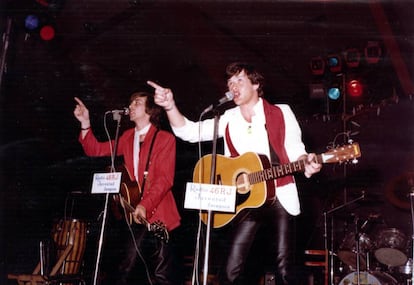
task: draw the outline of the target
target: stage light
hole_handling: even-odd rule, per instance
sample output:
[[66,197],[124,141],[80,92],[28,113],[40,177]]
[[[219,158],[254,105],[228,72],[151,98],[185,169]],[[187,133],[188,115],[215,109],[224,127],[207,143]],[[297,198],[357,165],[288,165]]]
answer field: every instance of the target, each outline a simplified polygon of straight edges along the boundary
[[345,59],[347,66],[351,68],[355,68],[359,66],[360,62],[360,52],[356,49],[352,48],[354,49],[350,49],[346,50],[345,55]]
[[352,80],[347,83],[347,94],[350,96],[355,98],[358,97],[362,96],[363,92],[363,86],[360,81],[356,80]]
[[43,40],[48,41],[52,40],[55,36],[55,29],[50,25],[44,25],[40,30],[40,36]]
[[63,6],[65,1],[63,0],[36,0],[37,3],[42,6],[46,8],[48,8],[52,10],[57,10],[62,8]]
[[313,83],[309,84],[309,95],[310,99],[322,99],[326,98],[326,89],[323,83]]
[[36,0],[37,3],[44,7],[48,7],[49,5],[48,1],[42,0]]
[[315,57],[311,59],[310,65],[311,73],[314,75],[322,75],[325,71],[325,61],[321,58],[323,57]]
[[365,58],[367,62],[367,63],[372,64],[378,63],[382,54],[382,52],[381,47],[380,47],[378,42],[373,41],[369,41],[371,42],[368,42],[366,47],[365,48]]
[[43,12],[29,14],[24,18],[24,23],[26,31],[26,37],[28,38],[35,35],[44,41],[50,41],[54,39],[56,34],[55,29],[55,25],[53,17],[48,14]]
[[327,59],[327,63],[329,70],[333,73],[337,73],[341,71],[342,67],[342,61],[340,56],[339,55],[331,54],[333,55],[328,55]]
[[39,26],[39,18],[35,15],[27,15],[25,19],[25,28],[31,31],[37,29]]
[[328,89],[328,97],[332,100],[338,100],[340,97],[340,88],[338,87],[333,86]]

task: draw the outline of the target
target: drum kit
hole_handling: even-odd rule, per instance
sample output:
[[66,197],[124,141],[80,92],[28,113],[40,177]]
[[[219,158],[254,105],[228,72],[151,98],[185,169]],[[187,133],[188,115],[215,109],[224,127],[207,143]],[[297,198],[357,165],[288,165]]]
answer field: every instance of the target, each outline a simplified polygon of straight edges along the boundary
[[[338,239],[335,244],[332,232],[330,244],[330,271],[332,284],[347,285],[411,285],[414,276],[413,269],[413,255],[412,240],[401,230],[395,227],[389,227],[382,218],[380,214],[373,213],[362,219],[355,213],[346,214],[347,223],[346,227],[334,227],[332,222],[331,227],[337,230],[340,228],[345,229],[342,239]],[[328,211],[325,215],[325,245],[328,250],[326,215]],[[345,208],[341,206],[330,211],[332,213],[340,208]],[[352,223],[349,223],[349,218],[352,218]],[[352,203],[359,199],[348,203]],[[363,212],[360,216],[364,216]]]
[[[411,284],[412,266],[412,260],[409,256],[409,241],[404,233],[396,228],[383,228],[376,233],[374,237],[364,232],[357,233],[353,232],[346,234],[336,254],[341,263],[345,265],[345,270],[341,267],[344,272],[348,273],[339,283],[339,285],[361,284],[380,285],[384,285]],[[358,271],[359,273],[359,281],[358,278]]]

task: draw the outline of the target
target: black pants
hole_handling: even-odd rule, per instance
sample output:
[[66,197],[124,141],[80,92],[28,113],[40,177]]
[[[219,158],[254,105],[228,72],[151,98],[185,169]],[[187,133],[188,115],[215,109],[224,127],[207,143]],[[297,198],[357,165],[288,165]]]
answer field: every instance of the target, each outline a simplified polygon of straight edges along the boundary
[[258,232],[261,227],[266,227],[267,237],[266,252],[262,252],[261,254],[271,255],[272,270],[276,277],[276,284],[288,284],[290,276],[290,259],[291,255],[290,248],[290,217],[277,200],[271,204],[263,206],[259,209],[253,209],[245,210],[238,215],[234,221],[231,231],[231,238],[229,241],[229,249],[224,274],[220,274],[220,284],[249,284],[245,281],[242,276],[244,272],[247,259]]
[[117,243],[120,248],[119,254],[122,256],[115,257],[120,261],[108,273],[108,280],[107,284],[126,285],[134,284],[137,280],[137,276],[130,276],[136,272],[133,267],[140,265],[139,271],[143,276],[139,276],[139,280],[145,280],[146,284],[161,285],[175,285],[180,284],[177,272],[177,264],[172,243],[163,241],[156,237],[143,226],[134,224],[131,228],[134,238],[127,227],[123,232],[124,238]]

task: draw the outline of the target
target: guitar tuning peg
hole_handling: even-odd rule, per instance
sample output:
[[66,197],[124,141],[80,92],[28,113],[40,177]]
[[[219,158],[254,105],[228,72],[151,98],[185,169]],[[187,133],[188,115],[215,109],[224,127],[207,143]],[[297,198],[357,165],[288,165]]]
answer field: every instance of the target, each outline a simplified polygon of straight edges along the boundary
[[353,140],[352,139],[348,139],[348,143],[351,144],[353,143]]
[[355,157],[352,161],[352,164],[357,164],[359,162]]

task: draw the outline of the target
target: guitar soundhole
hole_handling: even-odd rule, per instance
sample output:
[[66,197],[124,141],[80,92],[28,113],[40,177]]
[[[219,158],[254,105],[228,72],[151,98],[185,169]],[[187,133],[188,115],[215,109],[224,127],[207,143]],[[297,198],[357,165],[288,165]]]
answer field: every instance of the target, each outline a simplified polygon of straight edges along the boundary
[[236,181],[237,192],[240,194],[247,194],[250,190],[250,184],[248,179],[248,175],[246,173],[242,173],[238,175]]
[[237,194],[236,197],[236,205],[239,205],[245,203],[249,198],[251,193],[250,190],[250,184],[248,179],[248,175],[246,173],[242,173],[237,176],[236,181]]

